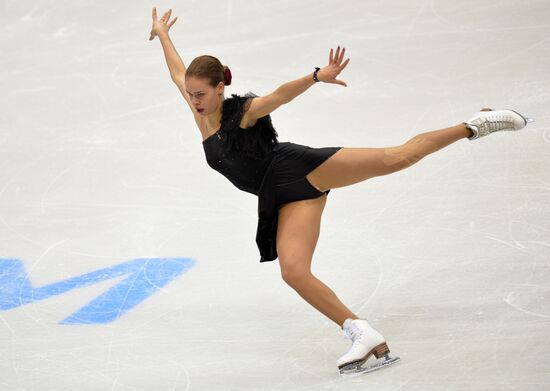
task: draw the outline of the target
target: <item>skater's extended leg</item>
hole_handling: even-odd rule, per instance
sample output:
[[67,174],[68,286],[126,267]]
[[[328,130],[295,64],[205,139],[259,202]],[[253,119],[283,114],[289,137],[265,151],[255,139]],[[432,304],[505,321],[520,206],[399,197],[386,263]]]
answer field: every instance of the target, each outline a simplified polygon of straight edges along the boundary
[[381,148],[343,148],[337,152],[314,170],[308,174],[307,178],[311,184],[321,191],[351,185],[373,177],[385,175],[399,171],[412,165],[424,157],[441,149],[463,138],[469,137],[473,134],[464,123],[452,127],[418,134],[400,146]]
[[341,302],[333,291],[311,273],[311,266],[312,258],[319,235],[321,216],[328,196],[324,195],[316,199],[296,201],[283,205],[279,211],[277,237],[277,250],[282,277],[303,299],[341,327],[347,318],[358,319],[355,315]]

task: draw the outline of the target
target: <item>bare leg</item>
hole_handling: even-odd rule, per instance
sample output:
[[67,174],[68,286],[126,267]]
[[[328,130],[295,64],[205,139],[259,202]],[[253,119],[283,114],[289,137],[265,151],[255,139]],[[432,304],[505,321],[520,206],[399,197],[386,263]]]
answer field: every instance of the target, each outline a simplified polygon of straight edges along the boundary
[[[324,195],[316,199],[292,202],[283,206],[279,211],[277,238],[277,248],[282,277],[295,291],[311,305],[341,327],[346,318],[358,319],[338,298],[335,293],[311,273],[311,262],[320,232],[320,221],[327,197]],[[385,175],[412,165],[423,157],[440,149],[460,139],[472,134],[463,124],[458,126],[420,134],[414,137],[401,146],[388,148],[343,148],[307,176],[312,184],[322,190],[350,185],[377,175]]]
[[424,157],[441,149],[461,139],[472,135],[472,133],[463,123],[452,127],[418,134],[401,146],[382,148],[344,148],[340,150],[307,175],[307,178],[312,185],[322,191],[329,189],[342,187],[357,183],[373,177],[385,175],[399,171],[412,165]]
[[283,206],[279,211],[277,238],[277,251],[283,279],[289,285],[303,298],[310,304],[341,327],[346,318],[358,319],[338,298],[334,292],[311,273],[311,265],[313,253],[319,236],[321,216],[328,196],[324,195],[315,199],[292,202]]

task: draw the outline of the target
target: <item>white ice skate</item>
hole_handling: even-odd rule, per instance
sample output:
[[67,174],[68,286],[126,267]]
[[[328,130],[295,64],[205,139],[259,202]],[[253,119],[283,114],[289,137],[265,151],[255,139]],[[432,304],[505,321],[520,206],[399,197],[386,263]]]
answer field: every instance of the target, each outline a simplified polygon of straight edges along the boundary
[[[350,375],[370,372],[396,362],[401,358],[397,357],[392,358],[388,355],[390,351],[383,336],[380,333],[370,326],[366,319],[346,319],[343,326],[344,335],[352,341],[352,345],[348,352],[337,361],[337,365],[341,375]],[[378,359],[382,357],[384,359],[371,366],[362,366],[372,354]]]
[[473,140],[490,134],[491,133],[499,131],[516,131],[522,129],[529,123],[534,121],[533,119],[525,117],[518,113],[512,110],[503,110],[483,109],[478,112],[469,120],[465,123],[467,126],[474,134],[467,139]]

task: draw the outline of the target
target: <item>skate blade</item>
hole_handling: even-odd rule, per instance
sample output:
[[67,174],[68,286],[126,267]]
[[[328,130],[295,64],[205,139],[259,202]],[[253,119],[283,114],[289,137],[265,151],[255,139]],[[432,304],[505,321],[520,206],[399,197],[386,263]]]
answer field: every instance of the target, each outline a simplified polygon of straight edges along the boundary
[[353,364],[343,367],[340,371],[340,375],[344,377],[358,376],[359,375],[381,369],[387,366],[395,363],[399,361],[401,357],[391,357],[387,355],[381,360],[380,360],[375,364],[368,366],[362,366],[362,364]]
[[508,109],[511,111],[512,111],[517,114],[524,119],[524,120],[526,124],[534,122],[534,119],[532,118],[526,117],[516,111]]

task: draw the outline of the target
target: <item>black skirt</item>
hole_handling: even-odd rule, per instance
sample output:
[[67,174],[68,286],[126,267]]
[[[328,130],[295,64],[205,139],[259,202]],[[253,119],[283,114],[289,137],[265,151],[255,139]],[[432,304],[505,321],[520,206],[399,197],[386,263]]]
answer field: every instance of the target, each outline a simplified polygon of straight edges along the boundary
[[278,217],[278,209],[284,204],[295,201],[316,198],[329,193],[330,190],[322,192],[317,189],[307,180],[306,175],[312,171],[343,147],[324,147],[318,148],[287,142],[280,142],[273,148],[273,157],[265,173],[258,195],[258,223],[256,237],[256,242],[261,254],[260,262],[272,261],[277,259],[276,240]]

